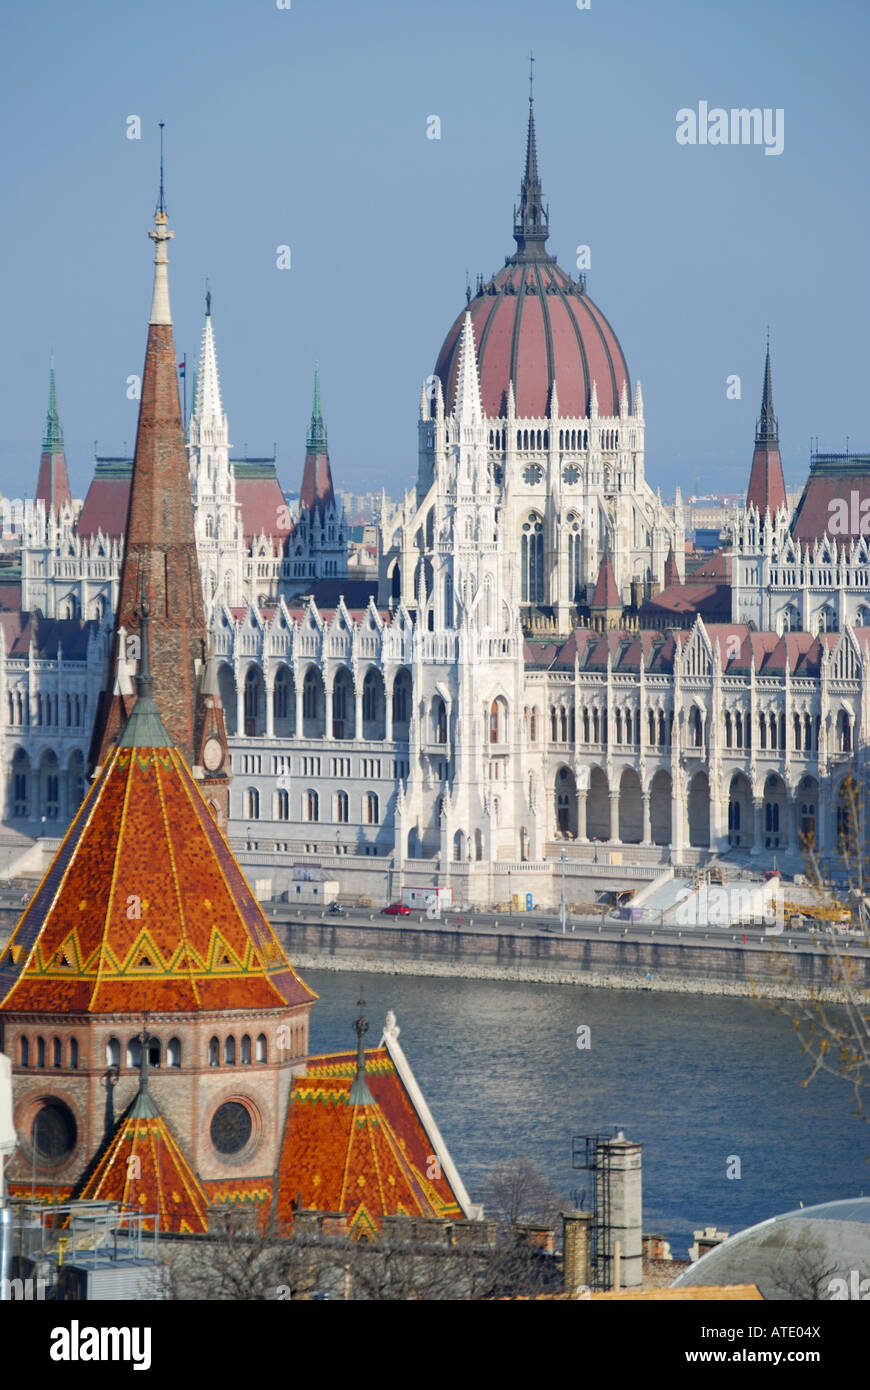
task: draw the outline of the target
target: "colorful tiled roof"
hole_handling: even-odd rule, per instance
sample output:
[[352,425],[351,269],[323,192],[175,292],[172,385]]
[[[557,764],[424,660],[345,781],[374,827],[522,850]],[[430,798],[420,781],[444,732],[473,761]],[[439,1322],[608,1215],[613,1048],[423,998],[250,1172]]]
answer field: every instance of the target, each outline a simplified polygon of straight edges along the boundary
[[[208,1230],[206,1194],[179,1147],[169,1127],[157,1109],[147,1089],[140,1091],[128,1113],[121,1121],[109,1145],[91,1176],[77,1195],[81,1201],[115,1201],[137,1209],[143,1214],[157,1214],[160,1232],[202,1234]],[[154,1221],[144,1221],[144,1229],[153,1229]]]
[[460,1202],[433,1151],[433,1144],[386,1048],[365,1052],[365,1081],[370,1103],[354,1087],[358,1068],[357,1053],[338,1053],[309,1059],[307,1075],[294,1079],[279,1169],[278,1223],[290,1226],[295,1208],[347,1213],[349,1231],[359,1234],[379,1231],[383,1216],[401,1214],[459,1219],[464,1217]]
[[108,1013],[283,1008],[312,1001],[316,996],[296,975],[177,748],[116,746],[77,814],[38,889],[0,957],[0,1010]]

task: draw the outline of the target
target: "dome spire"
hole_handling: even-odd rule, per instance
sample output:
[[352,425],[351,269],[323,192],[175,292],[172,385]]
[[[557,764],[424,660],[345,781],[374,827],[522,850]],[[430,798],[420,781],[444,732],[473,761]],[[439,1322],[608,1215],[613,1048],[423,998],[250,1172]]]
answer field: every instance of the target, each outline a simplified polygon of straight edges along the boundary
[[534,117],[533,71],[534,57],[530,53],[530,76],[529,111],[525,167],[521,188],[519,210],[515,209],[514,224],[514,237],[517,243],[517,258],[532,259],[550,259],[546,250],[546,242],[549,234],[548,221],[548,209],[544,206],[537,162],[536,139]]

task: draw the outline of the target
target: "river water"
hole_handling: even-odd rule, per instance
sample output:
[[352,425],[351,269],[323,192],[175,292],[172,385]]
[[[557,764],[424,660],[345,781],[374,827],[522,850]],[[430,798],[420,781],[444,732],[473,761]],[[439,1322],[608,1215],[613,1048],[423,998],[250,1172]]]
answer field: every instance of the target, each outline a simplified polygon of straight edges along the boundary
[[[850,1088],[838,1079],[821,1077],[802,1087],[810,1065],[799,1048],[791,1021],[748,999],[584,988],[580,986],[311,971],[303,977],[321,996],[311,1016],[311,1052],[354,1048],[353,1024],[361,985],[371,1026],[367,1044],[376,1047],[387,1010],[393,1008],[401,1030],[400,1040],[471,1197],[475,1200],[488,1170],[519,1156],[528,1157],[569,1202],[585,1190],[591,1194],[589,1174],[572,1169],[572,1136],[623,1129],[628,1139],[643,1143],[644,1232],[664,1235],[677,1258],[685,1258],[695,1229],[712,1224],[730,1233],[797,1206],[870,1193],[870,1125],[856,1117]],[[577,1028],[589,1027],[591,1047],[578,1050]],[[740,1161],[740,1178],[728,1178],[727,1170],[736,1156]]]

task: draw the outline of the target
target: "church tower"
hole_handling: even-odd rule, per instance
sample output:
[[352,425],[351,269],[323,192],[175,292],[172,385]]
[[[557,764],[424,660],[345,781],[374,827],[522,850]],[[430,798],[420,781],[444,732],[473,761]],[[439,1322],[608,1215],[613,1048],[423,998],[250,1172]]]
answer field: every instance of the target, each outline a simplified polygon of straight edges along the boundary
[[786,493],[778,437],[778,422],[773,409],[770,349],[768,341],[766,354],[761,409],[757,422],[754,452],[745,506],[747,513],[752,506],[756,508],[762,521],[768,511],[772,518],[780,508],[786,506]]
[[[141,657],[139,608],[142,592],[147,593],[151,614],[151,662],[162,718],[172,741],[200,778],[204,760],[217,796],[219,815],[227,814],[229,758],[225,740],[214,728],[205,751],[206,699],[201,688],[206,677],[207,635],[185,440],[179,398],[168,279],[168,243],[174,234],[168,227],[161,168],[161,183],[154,228],[148,234],[155,244],[153,293],[141,395],[112,663],[96,720],[92,745],[92,763],[103,766],[133,705],[128,671]],[[208,401],[210,427],[218,433],[219,396]],[[205,412],[207,383],[203,382],[201,398]]]

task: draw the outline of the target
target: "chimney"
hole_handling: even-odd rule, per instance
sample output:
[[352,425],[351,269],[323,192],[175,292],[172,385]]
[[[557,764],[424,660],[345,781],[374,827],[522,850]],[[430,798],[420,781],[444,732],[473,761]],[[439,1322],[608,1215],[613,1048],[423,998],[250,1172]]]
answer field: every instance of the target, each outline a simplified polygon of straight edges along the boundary
[[642,1144],[627,1141],[622,1130],[617,1128],[612,1139],[601,1145],[601,1166],[599,1172],[599,1183],[607,1183],[609,1199],[607,1206],[609,1213],[608,1254],[614,1255],[617,1244],[619,1249],[620,1286],[625,1289],[639,1288],[642,1284]]
[[576,1292],[579,1288],[587,1289],[591,1287],[590,1267],[590,1229],[594,1219],[594,1213],[574,1208],[562,1212],[563,1232],[563,1282],[566,1292]]

